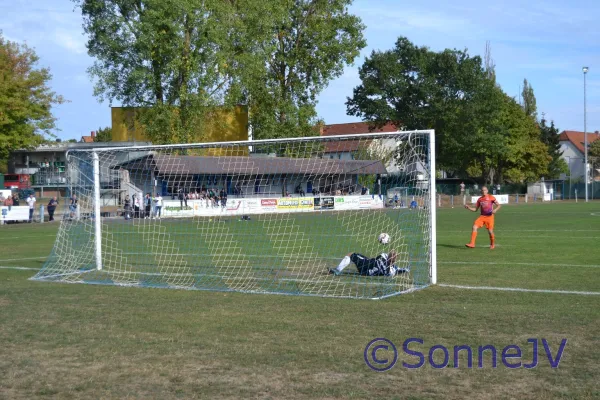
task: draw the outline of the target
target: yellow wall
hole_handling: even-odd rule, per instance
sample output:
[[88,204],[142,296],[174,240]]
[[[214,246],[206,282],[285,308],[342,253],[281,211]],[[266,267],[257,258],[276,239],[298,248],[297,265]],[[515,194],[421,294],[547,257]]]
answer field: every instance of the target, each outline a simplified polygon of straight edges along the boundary
[[[199,132],[194,142],[215,142],[248,140],[248,110],[246,106],[237,106],[230,108],[221,107],[211,110],[205,119],[207,124],[201,135]],[[130,141],[150,141],[144,135],[143,127],[137,120],[136,113],[143,112],[144,108],[126,107],[111,107],[112,129],[112,140],[117,142]],[[232,155],[232,152],[221,149],[214,148],[208,150],[207,155]],[[247,154],[247,150],[241,153]]]

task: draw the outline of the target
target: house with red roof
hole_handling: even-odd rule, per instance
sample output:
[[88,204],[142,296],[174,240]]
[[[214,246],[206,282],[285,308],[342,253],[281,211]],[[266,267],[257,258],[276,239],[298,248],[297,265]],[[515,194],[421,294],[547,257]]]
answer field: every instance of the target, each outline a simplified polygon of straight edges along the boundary
[[[576,179],[580,178],[583,180],[585,168],[584,163],[584,147],[585,139],[584,132],[567,130],[560,133],[559,139],[563,158],[569,167],[570,175],[572,179]],[[600,131],[587,132],[588,150],[592,142],[600,139]],[[600,180],[600,171],[596,171],[593,175],[595,180]],[[589,160],[588,158],[588,164],[591,164]]]

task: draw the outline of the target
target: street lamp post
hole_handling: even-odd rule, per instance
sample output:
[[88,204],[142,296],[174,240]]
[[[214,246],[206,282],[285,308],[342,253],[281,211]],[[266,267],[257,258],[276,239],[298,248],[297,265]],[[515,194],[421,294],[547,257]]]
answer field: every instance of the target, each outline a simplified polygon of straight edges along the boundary
[[[571,171],[571,158],[570,156],[566,156],[564,157],[568,159],[569,178],[569,200],[571,197],[572,184]],[[564,193],[563,195],[563,200],[564,198]]]
[[585,177],[584,181],[585,183],[585,201],[588,202],[588,149],[587,130],[587,126],[586,103],[586,76],[589,69],[588,67],[583,67],[582,69],[584,77],[584,173]]

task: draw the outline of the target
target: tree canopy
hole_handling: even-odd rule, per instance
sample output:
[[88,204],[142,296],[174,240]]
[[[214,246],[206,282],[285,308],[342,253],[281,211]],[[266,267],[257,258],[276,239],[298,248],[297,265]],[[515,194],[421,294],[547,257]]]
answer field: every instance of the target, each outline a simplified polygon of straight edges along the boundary
[[110,127],[107,127],[103,128],[98,128],[98,129],[95,134],[94,141],[95,142],[111,142],[112,140],[112,128]]
[[365,45],[360,19],[346,11],[352,0],[275,0],[271,1],[173,0],[73,0],[82,10],[85,31],[89,36],[88,51],[96,60],[89,72],[96,78],[95,94],[101,98],[119,102],[123,105],[149,107],[139,116],[150,139],[157,143],[188,142],[202,132],[204,119],[212,105],[249,104],[250,125],[256,138],[307,135],[318,121],[315,109],[317,95],[330,80],[342,73],[344,65],[351,63]]
[[48,86],[51,76],[50,71],[46,68],[38,68],[39,59],[33,50],[24,45],[5,40],[0,31],[0,160],[5,160],[11,150],[31,147],[43,143],[45,139],[44,135],[53,136],[52,130],[55,129],[55,119],[52,114],[52,106],[64,102],[63,98],[55,94]]
[[[448,49],[436,52],[424,47],[417,46],[404,37],[399,37],[393,49],[386,51],[373,51],[358,71],[362,83],[354,89],[353,96],[346,101],[348,114],[360,117],[376,126],[391,122],[401,129],[436,129],[436,162],[439,168],[457,176],[466,175],[476,177],[485,184],[500,180],[519,181],[537,178],[546,174],[550,160],[546,144],[540,140],[540,132],[534,119],[529,116],[514,99],[506,95],[495,82],[494,66],[488,47],[484,64],[479,56],[470,56],[466,50]],[[532,89],[526,93],[533,95]]]

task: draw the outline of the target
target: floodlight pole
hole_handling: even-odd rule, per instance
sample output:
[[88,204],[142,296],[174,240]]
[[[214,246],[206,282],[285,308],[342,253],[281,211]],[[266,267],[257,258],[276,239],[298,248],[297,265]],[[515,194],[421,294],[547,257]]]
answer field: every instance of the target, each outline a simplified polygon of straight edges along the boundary
[[588,202],[588,174],[589,176],[588,169],[588,151],[587,128],[587,123],[586,92],[586,76],[589,69],[588,67],[583,67],[582,69],[584,77],[584,170],[585,180],[584,178],[585,186],[585,202]]
[[95,250],[96,270],[102,270],[102,248],[100,204],[100,176],[99,157],[97,152],[92,152],[93,164],[93,173],[94,193],[93,197],[95,238]]

